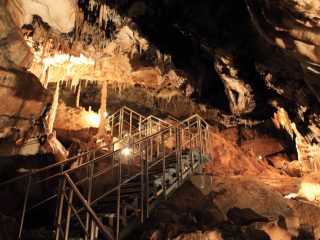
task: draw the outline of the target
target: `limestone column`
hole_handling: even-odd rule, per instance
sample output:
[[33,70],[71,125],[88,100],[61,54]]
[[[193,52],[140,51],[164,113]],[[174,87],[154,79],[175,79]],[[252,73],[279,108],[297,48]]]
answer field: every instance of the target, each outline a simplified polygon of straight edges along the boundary
[[105,117],[107,101],[107,80],[104,80],[102,84],[101,93],[101,97],[100,114],[100,122],[98,131],[97,136],[99,138],[103,137],[105,135],[106,131],[106,117]]
[[49,116],[48,125],[48,129],[49,133],[52,133],[57,109],[58,105],[59,95],[59,90],[60,80],[58,80],[53,99],[51,110]]
[[59,95],[60,82],[62,74],[62,67],[60,67],[58,76],[57,83],[54,95],[51,109],[48,120],[48,132],[52,134],[54,122],[55,121],[56,113],[58,107]]
[[76,100],[76,107],[79,107],[80,105],[80,101],[81,87],[81,81],[79,81],[78,86]]

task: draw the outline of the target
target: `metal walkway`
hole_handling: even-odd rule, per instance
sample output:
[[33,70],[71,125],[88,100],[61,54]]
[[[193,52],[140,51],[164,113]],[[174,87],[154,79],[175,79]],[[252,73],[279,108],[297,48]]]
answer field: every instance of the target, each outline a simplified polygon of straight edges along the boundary
[[[24,221],[27,215],[31,216],[35,211],[49,203],[54,206],[55,211],[52,217],[54,239],[122,239],[128,236],[139,224],[144,222],[158,205],[165,200],[193,174],[202,172],[202,164],[210,160],[212,151],[210,126],[199,115],[195,115],[183,121],[173,125],[153,116],[145,117],[127,107],[123,107],[107,118],[108,126],[116,140],[114,144],[120,147],[107,154],[99,156],[98,151],[101,147],[72,158],[64,162],[55,164],[0,184],[0,191],[24,197],[17,216],[20,220],[19,239],[21,237]],[[70,165],[75,162],[79,162],[76,168],[70,169]],[[16,188],[19,184],[22,188]],[[42,194],[37,194],[40,190]]]

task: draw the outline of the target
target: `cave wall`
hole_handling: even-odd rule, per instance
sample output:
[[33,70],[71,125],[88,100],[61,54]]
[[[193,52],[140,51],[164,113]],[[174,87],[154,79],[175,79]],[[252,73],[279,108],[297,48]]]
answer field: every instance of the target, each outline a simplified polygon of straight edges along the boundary
[[[18,39],[24,52],[17,57],[10,50],[5,58],[11,61],[8,56],[16,58],[17,64],[26,68],[30,67],[30,56],[35,56],[30,69],[40,80],[46,88],[47,83],[71,79],[73,87],[77,86],[80,80],[99,81],[105,80],[121,89],[132,88],[143,89],[152,100],[149,105],[153,108],[164,108],[175,115],[188,115],[189,109],[175,107],[180,104],[198,112],[207,117],[226,124],[252,121],[259,122],[270,119],[279,108],[286,109],[289,117],[303,137],[307,146],[317,147],[319,142],[319,106],[315,84],[318,80],[317,69],[319,55],[317,38],[319,21],[317,10],[319,6],[315,0],[308,4],[299,0],[289,3],[281,0],[279,5],[269,0],[257,1],[219,0],[211,1],[207,0],[195,1],[148,0],[130,1],[126,0],[88,1],[80,0],[76,6],[72,0],[60,3],[66,7],[61,12],[45,0],[41,1],[42,5],[30,10],[31,2],[26,0],[3,1],[8,11],[3,12],[2,18],[5,22],[9,11],[15,22],[10,19],[12,39]],[[21,40],[23,35],[31,48],[31,52],[26,50],[26,44]],[[43,5],[50,9],[49,15],[43,12]],[[56,21],[55,17],[60,18],[61,14],[65,14],[67,18]],[[11,42],[4,42],[3,48],[10,48]],[[60,20],[67,21],[66,28],[62,28]],[[17,26],[22,28],[22,32],[14,30]]]

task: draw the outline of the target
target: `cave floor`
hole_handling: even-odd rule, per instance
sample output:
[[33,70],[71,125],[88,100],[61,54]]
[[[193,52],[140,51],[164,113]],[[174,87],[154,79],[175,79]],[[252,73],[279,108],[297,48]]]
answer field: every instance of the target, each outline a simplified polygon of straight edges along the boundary
[[263,178],[252,176],[224,176],[196,175],[172,196],[170,200],[160,206],[147,222],[136,231],[133,239],[211,239],[216,240],[247,239],[252,240],[269,239],[276,240],[297,239],[306,240],[319,239],[320,220],[318,217],[320,213],[320,204],[315,201],[311,202],[301,196],[291,200],[284,197],[291,193],[299,193],[302,179],[290,177]]

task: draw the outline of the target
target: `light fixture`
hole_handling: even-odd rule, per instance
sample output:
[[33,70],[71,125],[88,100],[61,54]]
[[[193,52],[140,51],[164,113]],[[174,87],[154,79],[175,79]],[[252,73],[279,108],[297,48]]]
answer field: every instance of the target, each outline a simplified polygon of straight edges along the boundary
[[123,153],[125,156],[129,156],[131,151],[128,147],[127,147],[123,149]]
[[100,119],[99,115],[92,113],[93,114],[89,114],[87,117],[87,121],[89,122],[90,126],[94,127],[98,127],[100,123]]

